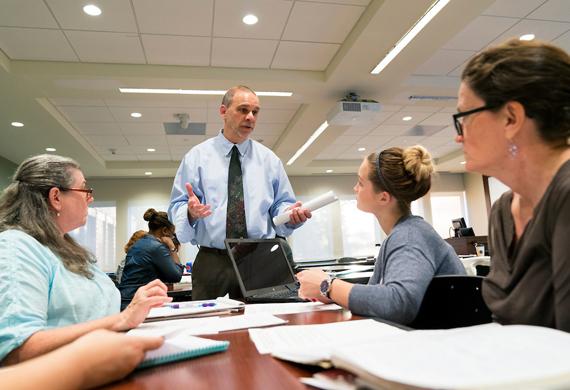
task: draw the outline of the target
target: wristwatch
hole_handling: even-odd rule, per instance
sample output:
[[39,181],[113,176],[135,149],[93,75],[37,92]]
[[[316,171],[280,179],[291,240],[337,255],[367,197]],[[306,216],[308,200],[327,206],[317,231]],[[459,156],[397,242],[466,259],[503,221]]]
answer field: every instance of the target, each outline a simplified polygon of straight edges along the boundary
[[320,294],[325,297],[331,300],[330,296],[330,292],[332,285],[333,280],[337,279],[328,275],[327,278],[322,281],[320,285]]

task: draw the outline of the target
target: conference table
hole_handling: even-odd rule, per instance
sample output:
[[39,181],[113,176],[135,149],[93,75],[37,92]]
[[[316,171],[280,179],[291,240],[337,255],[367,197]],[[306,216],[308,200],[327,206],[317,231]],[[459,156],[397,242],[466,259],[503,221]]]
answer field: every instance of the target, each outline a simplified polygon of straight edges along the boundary
[[[104,388],[119,390],[152,389],[259,389],[307,389],[305,385],[299,381],[300,377],[309,377],[322,368],[299,365],[279,360],[267,355],[258,354],[255,344],[250,340],[248,330],[239,330],[219,333],[214,335],[202,336],[213,339],[230,341],[230,345],[227,351],[184,361],[177,362],[136,371],[123,380],[109,385]],[[284,315],[278,315],[278,317],[288,320],[288,324],[314,324],[353,320],[363,318],[352,315],[348,310],[338,310],[334,311],[318,311]],[[331,375],[341,374],[341,370],[328,370]]]

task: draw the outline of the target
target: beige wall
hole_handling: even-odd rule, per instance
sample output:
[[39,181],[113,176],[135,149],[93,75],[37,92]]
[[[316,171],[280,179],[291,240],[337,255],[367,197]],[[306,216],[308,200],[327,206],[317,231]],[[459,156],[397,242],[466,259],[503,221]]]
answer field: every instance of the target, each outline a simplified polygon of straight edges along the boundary
[[469,215],[469,222],[473,229],[476,235],[488,235],[488,219],[487,210],[484,193],[483,179],[481,175],[476,173],[464,173],[464,179],[468,211]]

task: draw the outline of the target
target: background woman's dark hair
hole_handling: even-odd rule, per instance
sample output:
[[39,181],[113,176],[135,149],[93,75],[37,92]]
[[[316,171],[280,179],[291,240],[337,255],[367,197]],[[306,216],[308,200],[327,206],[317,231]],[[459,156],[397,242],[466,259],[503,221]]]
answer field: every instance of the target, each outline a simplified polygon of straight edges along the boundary
[[145,212],[143,217],[145,221],[148,221],[148,227],[150,232],[152,232],[164,228],[173,229],[174,225],[170,221],[166,212],[161,211],[157,211],[151,207]]
[[509,101],[518,101],[524,106],[527,117],[535,119],[541,137],[548,142],[565,145],[570,134],[570,56],[563,50],[553,45],[538,41],[523,41],[512,39],[500,45],[489,48],[477,54],[469,61],[462,74],[462,79],[487,105],[498,109]]
[[400,210],[403,214],[409,214],[411,202],[425,195],[431,189],[431,177],[435,170],[430,153],[423,146],[417,145],[405,149],[394,147],[384,150],[379,153],[372,153],[366,158],[371,168],[369,172],[369,179],[372,183],[376,192],[387,191],[397,199]]
[[94,275],[89,269],[90,264],[96,262],[92,254],[76,242],[67,234],[62,235],[55,221],[56,215],[49,202],[48,195],[51,188],[66,188],[73,187],[73,171],[81,169],[79,164],[73,160],[65,157],[45,154],[32,157],[24,160],[16,170],[11,183],[2,193],[0,197],[0,232],[11,229],[20,230],[28,234],[47,247],[59,257],[65,268],[71,272],[90,278]]

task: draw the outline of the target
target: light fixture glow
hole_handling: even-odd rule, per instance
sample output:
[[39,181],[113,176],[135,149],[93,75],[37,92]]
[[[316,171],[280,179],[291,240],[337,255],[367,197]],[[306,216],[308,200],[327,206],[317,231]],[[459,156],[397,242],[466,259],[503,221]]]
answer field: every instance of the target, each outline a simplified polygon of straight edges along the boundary
[[138,118],[142,117],[142,114],[138,112],[133,112],[129,115],[134,118]]
[[335,171],[332,169],[328,169],[324,172],[328,173],[332,173]]
[[425,14],[414,24],[410,30],[404,34],[396,44],[378,64],[371,72],[371,74],[378,74],[402,51],[415,37],[449,2],[451,0],[436,0]]
[[[227,92],[224,90],[197,90],[175,89],[147,88],[119,88],[120,93],[158,94],[169,94],[192,95],[218,95],[222,96]],[[255,94],[261,96],[285,97],[289,97],[294,94],[291,92],[286,92],[272,91],[268,92],[260,91]]]
[[242,20],[244,24],[251,25],[253,25],[257,23],[258,21],[258,17],[252,14],[247,14],[249,15],[244,16]]
[[144,174],[148,176],[152,175],[153,173],[149,171],[146,171]]
[[18,122],[14,121],[16,122],[11,122],[11,125],[14,127],[24,127],[24,124],[20,122]]
[[154,148],[147,148],[147,152],[154,152],[157,150]]
[[401,119],[404,121],[408,121],[412,120],[412,117],[410,116],[405,116]]
[[48,152],[55,152],[56,150],[57,149],[52,147],[48,147],[44,149]]
[[84,13],[85,13],[91,16],[99,16],[102,12],[100,8],[95,5],[91,4],[84,6],[83,9]]
[[466,163],[466,161],[464,161],[460,162],[461,165],[465,165]]
[[534,39],[535,39],[535,35],[531,33],[529,34],[520,35],[519,40],[524,41],[530,41]]
[[364,147],[359,147],[357,150],[360,152],[362,152],[366,150],[366,148]]
[[309,138],[296,152],[293,156],[287,163],[287,165],[292,165],[295,161],[321,134],[326,130],[329,125],[327,121],[326,121],[321,124]]

